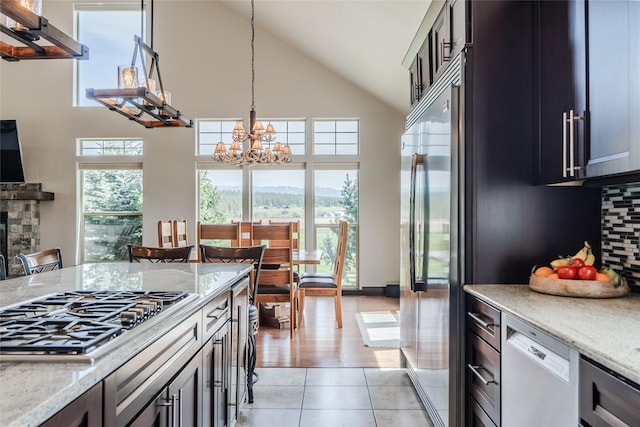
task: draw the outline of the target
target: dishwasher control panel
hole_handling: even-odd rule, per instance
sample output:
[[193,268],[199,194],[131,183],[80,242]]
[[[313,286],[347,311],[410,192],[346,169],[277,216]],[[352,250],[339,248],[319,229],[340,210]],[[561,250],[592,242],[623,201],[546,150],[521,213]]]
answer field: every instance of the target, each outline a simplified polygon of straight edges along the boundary
[[526,356],[542,366],[565,381],[569,383],[569,360],[558,354],[529,337],[518,331],[512,329],[508,331],[509,337],[506,342],[520,351]]

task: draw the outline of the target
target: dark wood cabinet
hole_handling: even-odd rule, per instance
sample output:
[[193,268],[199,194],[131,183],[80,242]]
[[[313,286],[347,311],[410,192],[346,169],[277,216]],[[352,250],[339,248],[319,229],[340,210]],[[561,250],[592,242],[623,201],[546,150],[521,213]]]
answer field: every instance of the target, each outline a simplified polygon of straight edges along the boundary
[[640,3],[636,1],[622,0],[611,1],[587,1],[588,77],[588,87],[589,101],[588,110],[589,144],[587,170],[587,177],[597,177],[640,170]]
[[586,14],[583,0],[569,1],[537,1],[537,35],[534,40],[536,52],[536,60],[539,86],[537,91],[539,118],[539,126],[536,179],[538,184],[546,184],[577,180],[585,176],[586,153],[585,148],[586,129],[584,120],[587,109],[586,56],[585,20]]
[[228,412],[227,401],[228,403],[230,370],[229,368],[230,346],[230,325],[227,321],[211,338],[205,345],[203,349],[203,373],[204,379],[202,400],[203,402],[203,425],[215,427],[222,427],[227,425]]
[[579,363],[579,401],[580,425],[587,427],[626,426],[640,426],[640,386],[613,372],[582,357]]
[[640,170],[640,103],[640,84],[637,77],[640,73],[640,3],[631,0],[595,1],[581,0],[537,1],[537,34],[535,46],[538,81],[537,95],[539,115],[536,184],[552,184],[632,172]]
[[231,288],[231,303],[232,311],[230,329],[230,350],[231,354],[230,359],[230,384],[228,404],[228,425],[233,425],[237,421],[239,414],[239,410],[246,397],[247,389],[247,364],[248,317],[249,288],[246,280]]
[[102,426],[102,383],[98,383],[89,390],[51,418],[41,425],[44,427],[97,427]]
[[466,306],[465,362],[464,379],[467,411],[465,426],[500,426],[501,414],[501,360],[500,351],[501,345],[500,334],[501,312],[482,300],[466,294]]
[[430,58],[430,62],[433,73],[433,81],[436,81],[445,70],[451,58],[452,46],[450,28],[450,7],[448,1],[442,8],[429,32],[428,37],[431,47]]

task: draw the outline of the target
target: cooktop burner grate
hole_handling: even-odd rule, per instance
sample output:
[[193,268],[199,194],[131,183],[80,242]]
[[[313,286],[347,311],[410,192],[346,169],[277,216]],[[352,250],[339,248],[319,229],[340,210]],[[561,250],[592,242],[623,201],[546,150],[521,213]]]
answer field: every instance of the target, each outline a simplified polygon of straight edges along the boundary
[[180,291],[71,291],[45,296],[39,299],[0,310],[0,355],[27,354],[46,354],[50,355],[69,354],[86,354],[105,344],[130,329],[158,314],[165,309],[187,297],[188,293]]

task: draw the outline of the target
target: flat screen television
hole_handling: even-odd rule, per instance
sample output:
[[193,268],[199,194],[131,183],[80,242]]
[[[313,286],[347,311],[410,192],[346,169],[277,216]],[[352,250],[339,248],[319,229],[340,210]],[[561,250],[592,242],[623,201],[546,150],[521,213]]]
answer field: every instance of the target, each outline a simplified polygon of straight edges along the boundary
[[5,183],[25,183],[21,151],[18,135],[16,120],[0,120],[0,182]]

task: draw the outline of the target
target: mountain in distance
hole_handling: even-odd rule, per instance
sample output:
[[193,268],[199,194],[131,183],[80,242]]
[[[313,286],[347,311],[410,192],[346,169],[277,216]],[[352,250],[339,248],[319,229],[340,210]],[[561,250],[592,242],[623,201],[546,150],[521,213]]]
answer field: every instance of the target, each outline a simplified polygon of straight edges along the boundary
[[[300,187],[286,186],[254,186],[257,193],[273,193],[296,194],[304,194],[304,188]],[[326,197],[340,197],[340,190],[326,187],[317,187],[315,191],[315,196]],[[219,191],[223,191],[240,192],[242,188],[234,186],[217,186]]]

